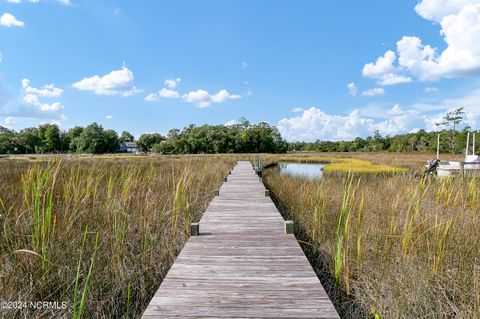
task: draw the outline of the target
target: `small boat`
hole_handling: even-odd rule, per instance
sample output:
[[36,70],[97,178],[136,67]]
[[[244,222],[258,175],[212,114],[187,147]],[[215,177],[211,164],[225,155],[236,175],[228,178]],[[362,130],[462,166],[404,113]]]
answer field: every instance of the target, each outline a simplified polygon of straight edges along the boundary
[[469,141],[470,133],[468,133],[467,138],[467,144],[465,152],[465,161],[456,161],[452,160],[444,161],[439,159],[439,134],[437,140],[437,158],[433,160],[427,161],[425,173],[429,174],[435,174],[440,177],[456,176],[471,175],[476,175],[480,176],[480,156],[475,154],[475,133],[473,133],[472,144],[472,152],[473,153],[469,154]]

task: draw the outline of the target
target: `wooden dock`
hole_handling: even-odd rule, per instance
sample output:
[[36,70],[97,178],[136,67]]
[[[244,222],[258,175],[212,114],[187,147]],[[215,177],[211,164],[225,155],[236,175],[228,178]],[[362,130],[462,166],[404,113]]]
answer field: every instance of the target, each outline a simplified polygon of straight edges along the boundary
[[323,318],[340,318],[293,234],[285,234],[284,220],[265,191],[263,184],[256,175],[249,162],[239,162],[220,189],[219,194],[212,201],[200,221],[200,236],[191,236],[141,318]]

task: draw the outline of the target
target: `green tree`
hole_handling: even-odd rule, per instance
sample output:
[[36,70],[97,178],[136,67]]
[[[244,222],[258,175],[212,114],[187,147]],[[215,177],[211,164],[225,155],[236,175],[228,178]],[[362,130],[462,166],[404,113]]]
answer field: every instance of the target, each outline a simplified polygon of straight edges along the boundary
[[36,153],[42,144],[43,143],[39,136],[37,128],[33,127],[30,128],[26,128],[20,131],[17,135],[17,144],[19,149],[19,153]]
[[123,131],[120,136],[119,140],[121,143],[126,142],[133,142],[134,140],[134,136],[127,131]]
[[451,126],[453,128],[452,133],[451,143],[450,145],[451,151],[453,154],[456,150],[456,126],[462,122],[463,120],[464,111],[464,107],[460,107],[452,111],[447,112],[443,117],[441,122],[434,123],[438,126],[450,127]]
[[118,135],[115,131],[110,129],[111,130],[105,130],[103,135],[104,139],[105,147],[103,151],[101,152],[109,153],[113,153],[118,151],[119,147],[119,140]]
[[16,134],[15,131],[6,128],[2,126],[0,126],[0,154],[7,154],[15,152],[15,150],[14,139]]
[[39,125],[37,130],[41,143],[38,148],[39,148],[40,153],[53,152],[59,151],[61,149],[60,134],[60,130],[57,124],[43,124]]
[[117,151],[118,147],[118,137],[116,132],[112,130],[104,131],[103,127],[96,123],[92,123],[83,129],[79,137],[75,138],[75,143],[77,152],[92,153],[98,154],[99,153],[113,152]]
[[176,153],[176,148],[175,141],[171,140],[165,140],[160,143],[152,145],[152,151],[159,154],[172,154]]
[[66,134],[69,141],[69,150],[73,152],[80,152],[78,145],[80,140],[80,136],[85,128],[79,126],[75,126],[75,127],[69,129],[67,133]]
[[156,133],[152,133],[154,134],[142,134],[139,138],[137,142],[137,146],[140,150],[144,152],[148,152],[151,151],[153,145],[161,143],[166,138],[162,136],[163,135]]

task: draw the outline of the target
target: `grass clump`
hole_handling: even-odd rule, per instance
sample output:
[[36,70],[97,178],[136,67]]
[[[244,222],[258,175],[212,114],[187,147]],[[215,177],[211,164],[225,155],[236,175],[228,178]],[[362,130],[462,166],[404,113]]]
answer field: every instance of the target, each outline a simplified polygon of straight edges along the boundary
[[0,309],[0,318],[135,318],[141,315],[188,237],[188,224],[198,220],[235,161],[234,156],[211,156],[165,157],[153,157],[112,159],[94,158],[87,160],[66,157],[38,162],[7,160],[0,162],[0,300],[41,301],[66,302],[67,309]]
[[312,264],[321,267],[324,285],[343,318],[480,318],[480,209],[478,202],[479,190],[477,177],[441,179],[430,177],[417,177],[414,173],[396,174],[327,174],[323,180],[302,179],[279,174],[278,170],[272,169],[264,171],[264,179],[286,217],[294,220],[298,230],[297,237],[306,243],[304,247],[315,247],[316,255],[323,258],[311,259]]

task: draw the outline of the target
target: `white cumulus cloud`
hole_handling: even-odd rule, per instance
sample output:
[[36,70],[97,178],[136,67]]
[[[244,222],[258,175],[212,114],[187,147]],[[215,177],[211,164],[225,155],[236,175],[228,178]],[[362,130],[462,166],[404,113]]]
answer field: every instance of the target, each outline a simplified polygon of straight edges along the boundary
[[[446,45],[445,49],[441,52],[436,48],[422,42],[418,36],[404,36],[397,42],[396,53],[390,50],[386,52],[384,56],[377,59],[376,63],[369,63],[364,66],[364,76],[380,79],[381,83],[386,84],[390,81],[385,79],[387,73],[406,78],[413,76],[422,81],[435,81],[445,78],[480,75],[480,25],[480,0],[422,0],[416,5],[415,10],[420,16],[440,26],[440,33]],[[398,53],[398,63],[394,64],[396,55]],[[398,78],[392,82],[397,82]]]
[[358,92],[358,88],[354,82],[350,82],[352,83],[347,84],[348,92],[349,90],[350,95],[355,96],[356,96],[357,92]]
[[151,102],[159,100],[158,99],[158,94],[154,93],[152,93],[148,94],[148,95],[144,97],[144,100]]
[[181,78],[177,78],[175,79],[166,79],[164,83],[167,88],[172,89],[176,88],[177,85],[181,82]]
[[386,91],[382,88],[371,88],[373,89],[366,90],[362,92],[362,95],[365,96],[370,96],[383,95],[385,92]]
[[185,101],[190,103],[194,103],[200,108],[205,108],[209,106],[213,103],[221,103],[227,101],[241,98],[241,96],[234,94],[230,94],[227,90],[223,89],[214,94],[210,94],[207,90],[198,89],[198,90],[187,93],[182,96]]
[[30,81],[27,79],[23,79],[22,82],[22,87],[27,94],[34,94],[39,96],[52,97],[57,97],[63,94],[63,89],[58,88],[53,85],[55,84],[48,84],[39,89],[30,86]]
[[26,24],[24,22],[19,20],[13,15],[9,13],[5,13],[1,16],[0,17],[0,25],[7,27],[22,27]]
[[364,76],[372,78],[377,79],[379,85],[391,85],[403,83],[411,82],[411,78],[400,74],[401,70],[400,68],[393,66],[396,59],[395,52],[389,50],[383,56],[378,58],[375,63],[369,63],[364,66],[362,72]]
[[369,133],[369,127],[373,124],[373,120],[361,118],[358,109],[345,116],[327,114],[315,106],[305,110],[301,115],[290,118],[285,118],[279,121],[277,126],[281,134],[289,141],[315,141],[316,139],[341,140],[351,140],[358,136],[363,136]]
[[150,102],[157,101],[160,97],[165,98],[178,98],[181,96],[180,95],[177,91],[165,88],[163,88],[157,93],[151,93],[144,97],[145,100]]
[[81,80],[72,84],[73,87],[83,91],[90,91],[100,95],[116,95],[129,96],[134,94],[140,92],[133,84],[134,77],[132,71],[125,66],[124,65],[121,69],[112,71],[105,75],[101,76],[95,75]]
[[164,88],[163,89],[162,88],[158,94],[160,97],[169,98],[176,98],[180,97],[179,93],[177,91]]
[[419,111],[411,109],[404,110],[398,105],[396,105],[384,112],[380,118],[374,118],[363,115],[361,110],[357,109],[346,115],[337,115],[329,114],[315,107],[312,107],[304,111],[301,115],[290,118],[285,118],[279,121],[277,125],[280,132],[288,141],[307,141],[311,142],[318,139],[335,141],[342,140],[352,140],[358,137],[365,137],[371,135],[377,130],[383,135],[391,135],[409,132],[418,130],[418,128],[425,127],[428,118]]
[[50,103],[46,103],[40,99],[42,98],[49,97],[57,97],[61,95],[60,90],[52,85],[46,85],[41,89],[32,88],[27,78],[22,81],[22,95],[20,103],[11,103],[11,101],[7,101],[0,105],[0,115],[9,116],[16,119],[23,118],[31,118],[55,120],[59,121],[65,119],[64,111],[64,107],[62,103],[57,101]]
[[292,141],[339,140],[351,140],[357,137],[371,136],[377,130],[383,135],[392,135],[413,132],[423,129],[430,131],[439,129],[434,123],[440,122],[445,113],[457,107],[464,107],[465,113],[463,122],[460,127],[467,125],[474,129],[480,129],[480,108],[478,107],[480,99],[480,87],[463,95],[446,98],[438,98],[428,103],[420,102],[402,107],[398,104],[391,107],[376,105],[369,105],[357,109],[346,115],[330,114],[316,107],[312,107],[294,116],[280,120],[277,125],[281,133],[287,140]]
[[166,87],[155,93],[151,93],[145,96],[143,100],[151,102],[156,101],[160,98],[171,98],[169,99],[181,98],[185,101],[189,103],[194,103],[200,108],[205,108],[209,106],[214,103],[221,103],[227,101],[241,98],[241,96],[236,94],[230,94],[227,90],[223,89],[214,94],[210,94],[208,91],[201,89],[196,90],[183,94],[181,94],[175,89],[181,81],[180,77],[175,79],[167,79],[164,83]]
[[114,119],[113,118],[113,116],[112,115],[108,115],[104,118],[108,120]]
[[62,104],[58,102],[55,102],[51,104],[43,103],[40,102],[38,96],[34,94],[26,94],[23,99],[24,102],[29,105],[35,106],[39,111],[44,112],[55,112],[63,109],[64,108]]

